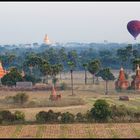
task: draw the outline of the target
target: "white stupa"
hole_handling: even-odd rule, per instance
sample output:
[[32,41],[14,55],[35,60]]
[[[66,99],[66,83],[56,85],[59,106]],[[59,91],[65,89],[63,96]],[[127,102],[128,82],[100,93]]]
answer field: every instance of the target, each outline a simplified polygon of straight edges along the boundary
[[48,44],[52,44],[51,43],[49,39],[47,34],[46,34],[44,39],[44,43],[48,45]]

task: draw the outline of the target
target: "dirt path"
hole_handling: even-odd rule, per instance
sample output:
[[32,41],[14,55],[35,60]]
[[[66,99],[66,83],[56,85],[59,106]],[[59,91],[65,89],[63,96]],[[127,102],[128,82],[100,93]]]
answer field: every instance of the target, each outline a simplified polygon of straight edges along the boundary
[[68,112],[74,113],[78,111],[78,109],[80,113],[81,109],[83,110],[87,110],[87,105],[76,105],[78,106],[74,106],[62,107],[45,107],[31,108],[22,108],[10,109],[7,110],[11,110],[9,111],[14,112],[16,110],[23,111],[25,114],[26,119],[29,120],[34,120],[35,118],[35,116],[38,112],[43,111],[47,111],[51,109],[52,110],[57,112],[61,111],[59,112],[65,112],[70,111]]

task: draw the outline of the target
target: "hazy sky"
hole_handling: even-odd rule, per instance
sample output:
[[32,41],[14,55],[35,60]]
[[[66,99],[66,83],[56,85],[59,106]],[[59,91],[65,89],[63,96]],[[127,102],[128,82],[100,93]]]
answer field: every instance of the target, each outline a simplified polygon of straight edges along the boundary
[[[135,19],[140,20],[140,2],[39,2],[7,2],[0,2],[0,44],[12,44],[27,43],[31,43],[35,42],[42,43],[45,34],[48,34],[50,40],[55,42],[69,42],[73,41],[82,42],[102,42],[107,39],[110,42],[134,42],[133,38],[128,32],[126,26],[129,21]],[[136,39],[138,43],[140,40],[140,36]]]

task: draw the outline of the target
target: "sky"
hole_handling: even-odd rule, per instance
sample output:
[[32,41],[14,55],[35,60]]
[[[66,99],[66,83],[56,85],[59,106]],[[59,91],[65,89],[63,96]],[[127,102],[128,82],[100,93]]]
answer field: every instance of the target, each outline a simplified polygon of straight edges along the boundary
[[136,41],[134,39],[127,30],[126,26],[129,21],[134,20],[140,20],[140,2],[0,2],[0,44],[9,44],[32,43],[36,42],[43,43],[44,36],[47,34],[51,42],[59,42],[63,43],[68,42],[76,42],[85,43],[96,42],[98,43],[107,40],[108,42],[129,43],[140,42],[140,34]]

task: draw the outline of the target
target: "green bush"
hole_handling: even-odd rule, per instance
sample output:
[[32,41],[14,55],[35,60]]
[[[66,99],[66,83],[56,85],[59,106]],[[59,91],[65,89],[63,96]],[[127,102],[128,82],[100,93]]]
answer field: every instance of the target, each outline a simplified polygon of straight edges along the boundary
[[61,114],[57,113],[56,113],[51,110],[50,110],[46,113],[48,113],[47,117],[47,121],[50,122],[58,122],[58,116]]
[[91,111],[88,110],[85,115],[86,121],[89,122],[93,122],[94,120],[93,116],[92,115]]
[[51,110],[47,111],[49,112],[41,111],[36,115],[36,118],[37,122],[58,122],[59,120],[59,116],[61,116],[61,113],[59,112],[55,113]]
[[61,82],[60,89],[62,90],[66,90],[67,88],[67,84],[63,82],[62,84]]
[[0,111],[0,123],[5,122],[13,122],[15,119],[15,117],[10,111],[6,110],[2,110],[4,111]]
[[69,123],[74,122],[74,115],[68,112],[64,113],[62,113],[61,118],[61,122],[65,123]]
[[114,105],[113,105],[109,108],[111,108],[111,115],[112,119],[114,117],[124,117],[129,114],[129,112],[127,108],[123,105],[118,106]]
[[14,112],[16,113],[11,113],[11,112],[7,110],[2,110],[4,111],[0,111],[0,123],[13,123],[21,121],[19,122],[23,121],[21,122],[25,121],[25,117],[24,113],[23,113],[19,111]]
[[135,121],[140,121],[140,112],[134,112],[134,116],[133,114],[134,118]]
[[89,111],[91,112],[93,119],[94,117],[95,121],[101,122],[105,121],[110,117],[111,111],[108,103],[104,100],[99,99],[99,100],[96,101],[93,108]]
[[16,68],[12,68],[9,73],[8,73],[1,78],[1,81],[3,85],[11,86],[16,85],[16,82],[23,81],[23,80],[21,75]]
[[20,93],[16,94],[14,97],[13,95],[14,103],[16,103],[23,105],[26,101],[27,103],[29,96],[24,93]]
[[25,114],[23,112],[19,111],[15,111],[14,116],[15,114],[15,120],[18,121],[25,121]]
[[33,100],[29,102],[28,101],[27,107],[37,107],[38,106],[38,102]]
[[14,103],[14,101],[13,96],[6,96],[5,99],[6,103]]
[[111,109],[111,119],[115,122],[128,122],[133,120],[137,120],[136,119],[134,116],[134,111],[125,107],[124,105],[120,105],[118,106],[114,105],[110,107]]
[[84,122],[85,120],[85,116],[81,113],[77,113],[76,115],[76,119],[74,119],[78,122]]
[[47,112],[43,111],[40,111],[36,116],[37,123],[38,122],[46,122],[47,118]]

